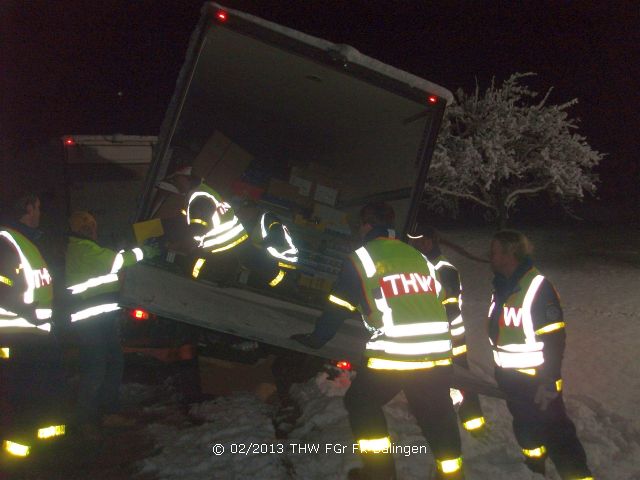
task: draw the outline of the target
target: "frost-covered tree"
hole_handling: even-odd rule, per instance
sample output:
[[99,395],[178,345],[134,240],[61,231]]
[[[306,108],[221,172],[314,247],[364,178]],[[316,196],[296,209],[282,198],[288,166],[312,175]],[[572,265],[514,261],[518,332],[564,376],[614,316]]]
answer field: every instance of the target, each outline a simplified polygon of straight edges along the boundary
[[577,100],[558,105],[547,105],[550,89],[541,100],[536,100],[538,94],[520,82],[533,73],[513,75],[497,87],[494,80],[482,95],[478,86],[471,95],[458,90],[454,104],[448,107],[436,147],[426,187],[426,200],[429,205],[442,209],[456,209],[460,199],[467,199],[484,207],[503,227],[518,200],[523,197],[546,193],[564,202],[576,199],[581,200],[586,192],[595,192],[597,177],[592,170],[604,156],[587,145],[586,138],[576,133],[576,121],[570,118],[567,111]]

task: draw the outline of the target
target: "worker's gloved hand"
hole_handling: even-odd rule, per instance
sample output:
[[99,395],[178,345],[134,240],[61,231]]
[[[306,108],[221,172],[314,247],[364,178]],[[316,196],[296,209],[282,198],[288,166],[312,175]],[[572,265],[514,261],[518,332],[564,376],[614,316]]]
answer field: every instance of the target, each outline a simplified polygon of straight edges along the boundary
[[555,382],[545,381],[539,385],[537,389],[535,394],[534,399],[535,404],[539,407],[541,411],[545,411],[550,403],[554,401],[560,394],[557,390]]
[[146,243],[142,246],[142,250],[144,255],[144,259],[149,259],[157,257],[161,254],[161,248],[157,242],[150,242]]
[[290,339],[294,340],[298,342],[307,347],[315,349],[319,348],[324,344],[321,342],[311,334],[295,334],[290,336]]

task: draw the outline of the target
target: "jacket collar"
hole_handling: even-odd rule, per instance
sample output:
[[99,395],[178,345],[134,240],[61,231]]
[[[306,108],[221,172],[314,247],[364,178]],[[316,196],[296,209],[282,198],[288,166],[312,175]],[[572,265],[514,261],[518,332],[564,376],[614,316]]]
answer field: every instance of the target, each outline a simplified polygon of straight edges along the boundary
[[365,236],[362,243],[368,243],[368,242],[378,238],[390,238],[395,239],[395,230],[384,225],[375,225]]
[[508,278],[501,274],[495,274],[493,281],[493,284],[495,291],[500,297],[505,298],[514,291],[516,291],[518,283],[523,276],[533,267],[533,262],[530,257],[526,257],[518,266],[512,275]]

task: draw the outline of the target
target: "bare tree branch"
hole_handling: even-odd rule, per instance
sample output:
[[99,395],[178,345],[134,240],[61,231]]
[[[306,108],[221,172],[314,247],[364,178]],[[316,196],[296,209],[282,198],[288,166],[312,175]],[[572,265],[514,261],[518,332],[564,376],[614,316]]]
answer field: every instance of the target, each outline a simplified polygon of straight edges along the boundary
[[497,208],[489,203],[486,202],[471,194],[452,191],[439,187],[431,185],[427,185],[426,188],[431,189],[444,194],[454,196],[460,198],[464,198],[475,202],[492,210],[497,211]]

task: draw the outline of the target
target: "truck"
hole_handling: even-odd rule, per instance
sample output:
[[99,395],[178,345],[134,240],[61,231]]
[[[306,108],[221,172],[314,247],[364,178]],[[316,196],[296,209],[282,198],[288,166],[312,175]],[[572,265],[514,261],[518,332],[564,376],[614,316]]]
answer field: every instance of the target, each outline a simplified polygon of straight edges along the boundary
[[138,223],[158,219],[170,226],[185,199],[168,197],[159,187],[164,178],[179,167],[189,166],[235,207],[248,199],[261,210],[274,213],[288,226],[299,250],[298,268],[275,288],[250,282],[255,273],[242,268],[223,281],[210,281],[189,276],[189,269],[179,269],[180,254],[169,253],[169,262],[137,265],[126,271],[121,294],[121,302],[202,330],[247,340],[279,351],[294,351],[329,359],[343,359],[358,364],[367,334],[358,318],[347,320],[333,340],[319,350],[311,350],[290,339],[291,334],[311,331],[347,254],[353,249],[352,235],[361,207],[372,201],[384,201],[394,206],[398,238],[405,239],[415,224],[436,139],[446,106],[454,100],[450,90],[362,54],[351,46],[333,43],[216,3],[206,3],[192,37],[158,139],[142,190],[136,216]]

